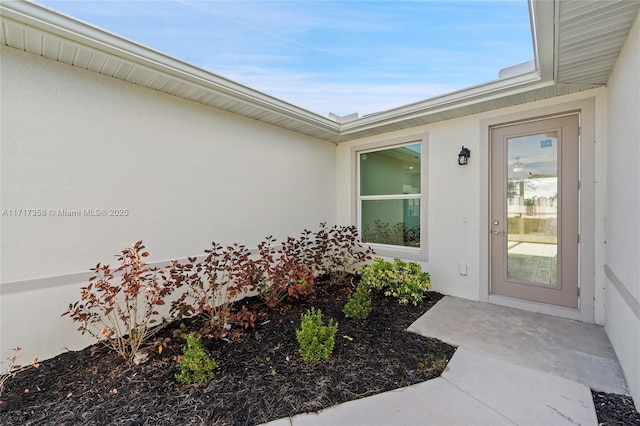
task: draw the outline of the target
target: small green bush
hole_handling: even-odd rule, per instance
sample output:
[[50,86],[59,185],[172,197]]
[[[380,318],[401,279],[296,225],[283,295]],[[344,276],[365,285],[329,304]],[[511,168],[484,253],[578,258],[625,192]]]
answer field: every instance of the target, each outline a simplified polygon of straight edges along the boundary
[[300,348],[299,352],[305,361],[315,362],[321,360],[327,359],[333,351],[335,343],[335,336],[338,327],[337,323],[330,319],[329,323],[326,327],[322,320],[322,314],[320,310],[316,310],[313,307],[301,316],[301,329],[296,330],[296,335]]
[[214,377],[214,371],[218,366],[215,360],[208,355],[205,351],[200,338],[195,336],[193,333],[189,333],[186,339],[188,344],[183,349],[183,355],[180,364],[180,373],[176,375],[176,380],[182,384],[188,384],[205,382]]
[[430,277],[427,272],[423,272],[419,264],[415,262],[405,262],[398,258],[394,259],[393,263],[384,260],[376,256],[372,265],[366,265],[361,268],[362,277],[361,282],[368,288],[383,291],[386,296],[391,296],[397,298],[401,304],[406,304],[410,302],[415,305],[421,300],[423,293],[431,287],[430,282]]
[[372,311],[372,304],[369,292],[365,285],[359,283],[355,291],[349,298],[343,309],[343,311],[348,317],[356,319],[366,319]]

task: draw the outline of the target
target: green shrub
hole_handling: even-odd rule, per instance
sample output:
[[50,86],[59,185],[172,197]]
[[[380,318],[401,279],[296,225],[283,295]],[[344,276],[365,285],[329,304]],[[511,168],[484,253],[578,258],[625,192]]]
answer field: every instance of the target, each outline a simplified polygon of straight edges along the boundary
[[301,316],[301,329],[296,330],[296,335],[300,348],[299,352],[305,361],[313,362],[326,359],[330,356],[333,351],[335,342],[335,336],[338,326],[331,318],[327,326],[325,326],[322,320],[322,314],[320,310],[316,310],[313,307]]
[[376,257],[371,265],[366,265],[361,268],[362,277],[361,282],[368,288],[383,291],[386,296],[391,296],[397,298],[401,304],[406,304],[410,302],[415,305],[421,300],[424,291],[430,289],[430,277],[427,272],[423,272],[419,264],[415,262],[406,262],[396,257],[392,263]]
[[182,384],[188,384],[204,382],[210,380],[214,375],[214,371],[218,366],[215,360],[208,355],[205,351],[200,338],[196,337],[193,333],[189,333],[186,339],[188,344],[183,349],[183,355],[180,362],[180,373],[176,375],[176,380]]
[[368,317],[372,310],[372,304],[369,291],[364,284],[358,284],[355,291],[347,301],[342,311],[349,317],[356,319],[364,319]]

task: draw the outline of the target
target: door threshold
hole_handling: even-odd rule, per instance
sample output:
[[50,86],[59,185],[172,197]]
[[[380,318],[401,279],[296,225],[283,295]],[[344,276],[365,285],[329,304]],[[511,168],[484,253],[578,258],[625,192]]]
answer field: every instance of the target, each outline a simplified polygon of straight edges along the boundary
[[571,308],[553,305],[532,301],[494,294],[489,294],[488,299],[488,303],[522,310],[531,312],[544,314],[557,317],[579,321],[582,321],[581,316],[580,309]]

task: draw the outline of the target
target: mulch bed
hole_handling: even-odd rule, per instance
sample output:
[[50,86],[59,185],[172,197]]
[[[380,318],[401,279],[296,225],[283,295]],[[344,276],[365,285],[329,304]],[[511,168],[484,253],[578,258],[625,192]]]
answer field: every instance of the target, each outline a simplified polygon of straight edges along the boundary
[[[252,425],[307,412],[313,412],[338,404],[428,380],[440,375],[443,361],[451,358],[456,348],[435,339],[422,337],[404,331],[408,326],[437,302],[443,295],[429,291],[419,306],[399,305],[396,300],[374,295],[374,310],[366,321],[346,319],[342,311],[351,287],[319,285],[315,301],[286,303],[274,310],[267,309],[256,297],[238,303],[260,313],[256,329],[232,334],[229,341],[204,339],[206,349],[220,365],[213,380],[201,385],[178,385],[174,378],[179,369],[177,360],[185,340],[173,338],[160,354],[149,346],[150,360],[140,366],[130,365],[99,344],[76,352],[68,352],[41,363],[41,368],[25,371],[7,382],[0,406],[0,425],[106,425],[164,425],[189,424]],[[300,326],[300,315],[312,306],[322,310],[326,322],[331,317],[339,323],[334,353],[328,360],[317,363],[306,363],[300,357],[294,331]],[[640,425],[640,414],[628,396],[593,392],[594,403],[600,425]],[[175,323],[163,328],[158,337],[170,337],[179,324]],[[185,322],[188,329],[199,329],[198,318]]]
[[[301,413],[317,411],[334,405],[417,383],[439,376],[444,365],[452,356],[456,348],[435,339],[422,337],[404,331],[408,326],[430,308],[443,296],[429,291],[419,306],[401,305],[394,299],[374,295],[372,313],[364,322],[346,318],[342,310],[352,286],[325,285],[319,285],[315,300],[287,302],[272,311],[254,297],[238,303],[260,313],[254,330],[232,334],[228,341],[203,339],[206,349],[220,365],[213,380],[199,385],[178,385],[174,378],[180,367],[176,360],[184,343],[183,339],[174,338],[160,354],[150,349],[150,360],[138,366],[126,364],[114,353],[99,345],[75,352],[68,352],[41,363],[40,369],[30,369],[7,382],[0,406],[0,424],[5,425],[53,424],[58,425],[149,424],[158,425],[195,424],[254,425]],[[328,360],[315,363],[304,362],[298,352],[295,330],[300,327],[300,315],[312,306],[321,310],[326,323],[330,317],[339,323],[334,352]],[[179,325],[175,323],[164,328],[159,336],[170,336]],[[189,329],[198,328],[197,319],[186,323]]]
[[599,425],[614,426],[640,426],[640,412],[636,410],[632,398],[629,396],[592,391],[593,398]]

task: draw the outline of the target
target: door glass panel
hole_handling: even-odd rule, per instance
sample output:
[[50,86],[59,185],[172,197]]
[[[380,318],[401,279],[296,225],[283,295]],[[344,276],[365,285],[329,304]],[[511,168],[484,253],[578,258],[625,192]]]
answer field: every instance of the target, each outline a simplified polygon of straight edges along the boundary
[[558,278],[558,131],[508,138],[507,161],[508,178],[507,183],[507,279],[521,282],[557,286]]

